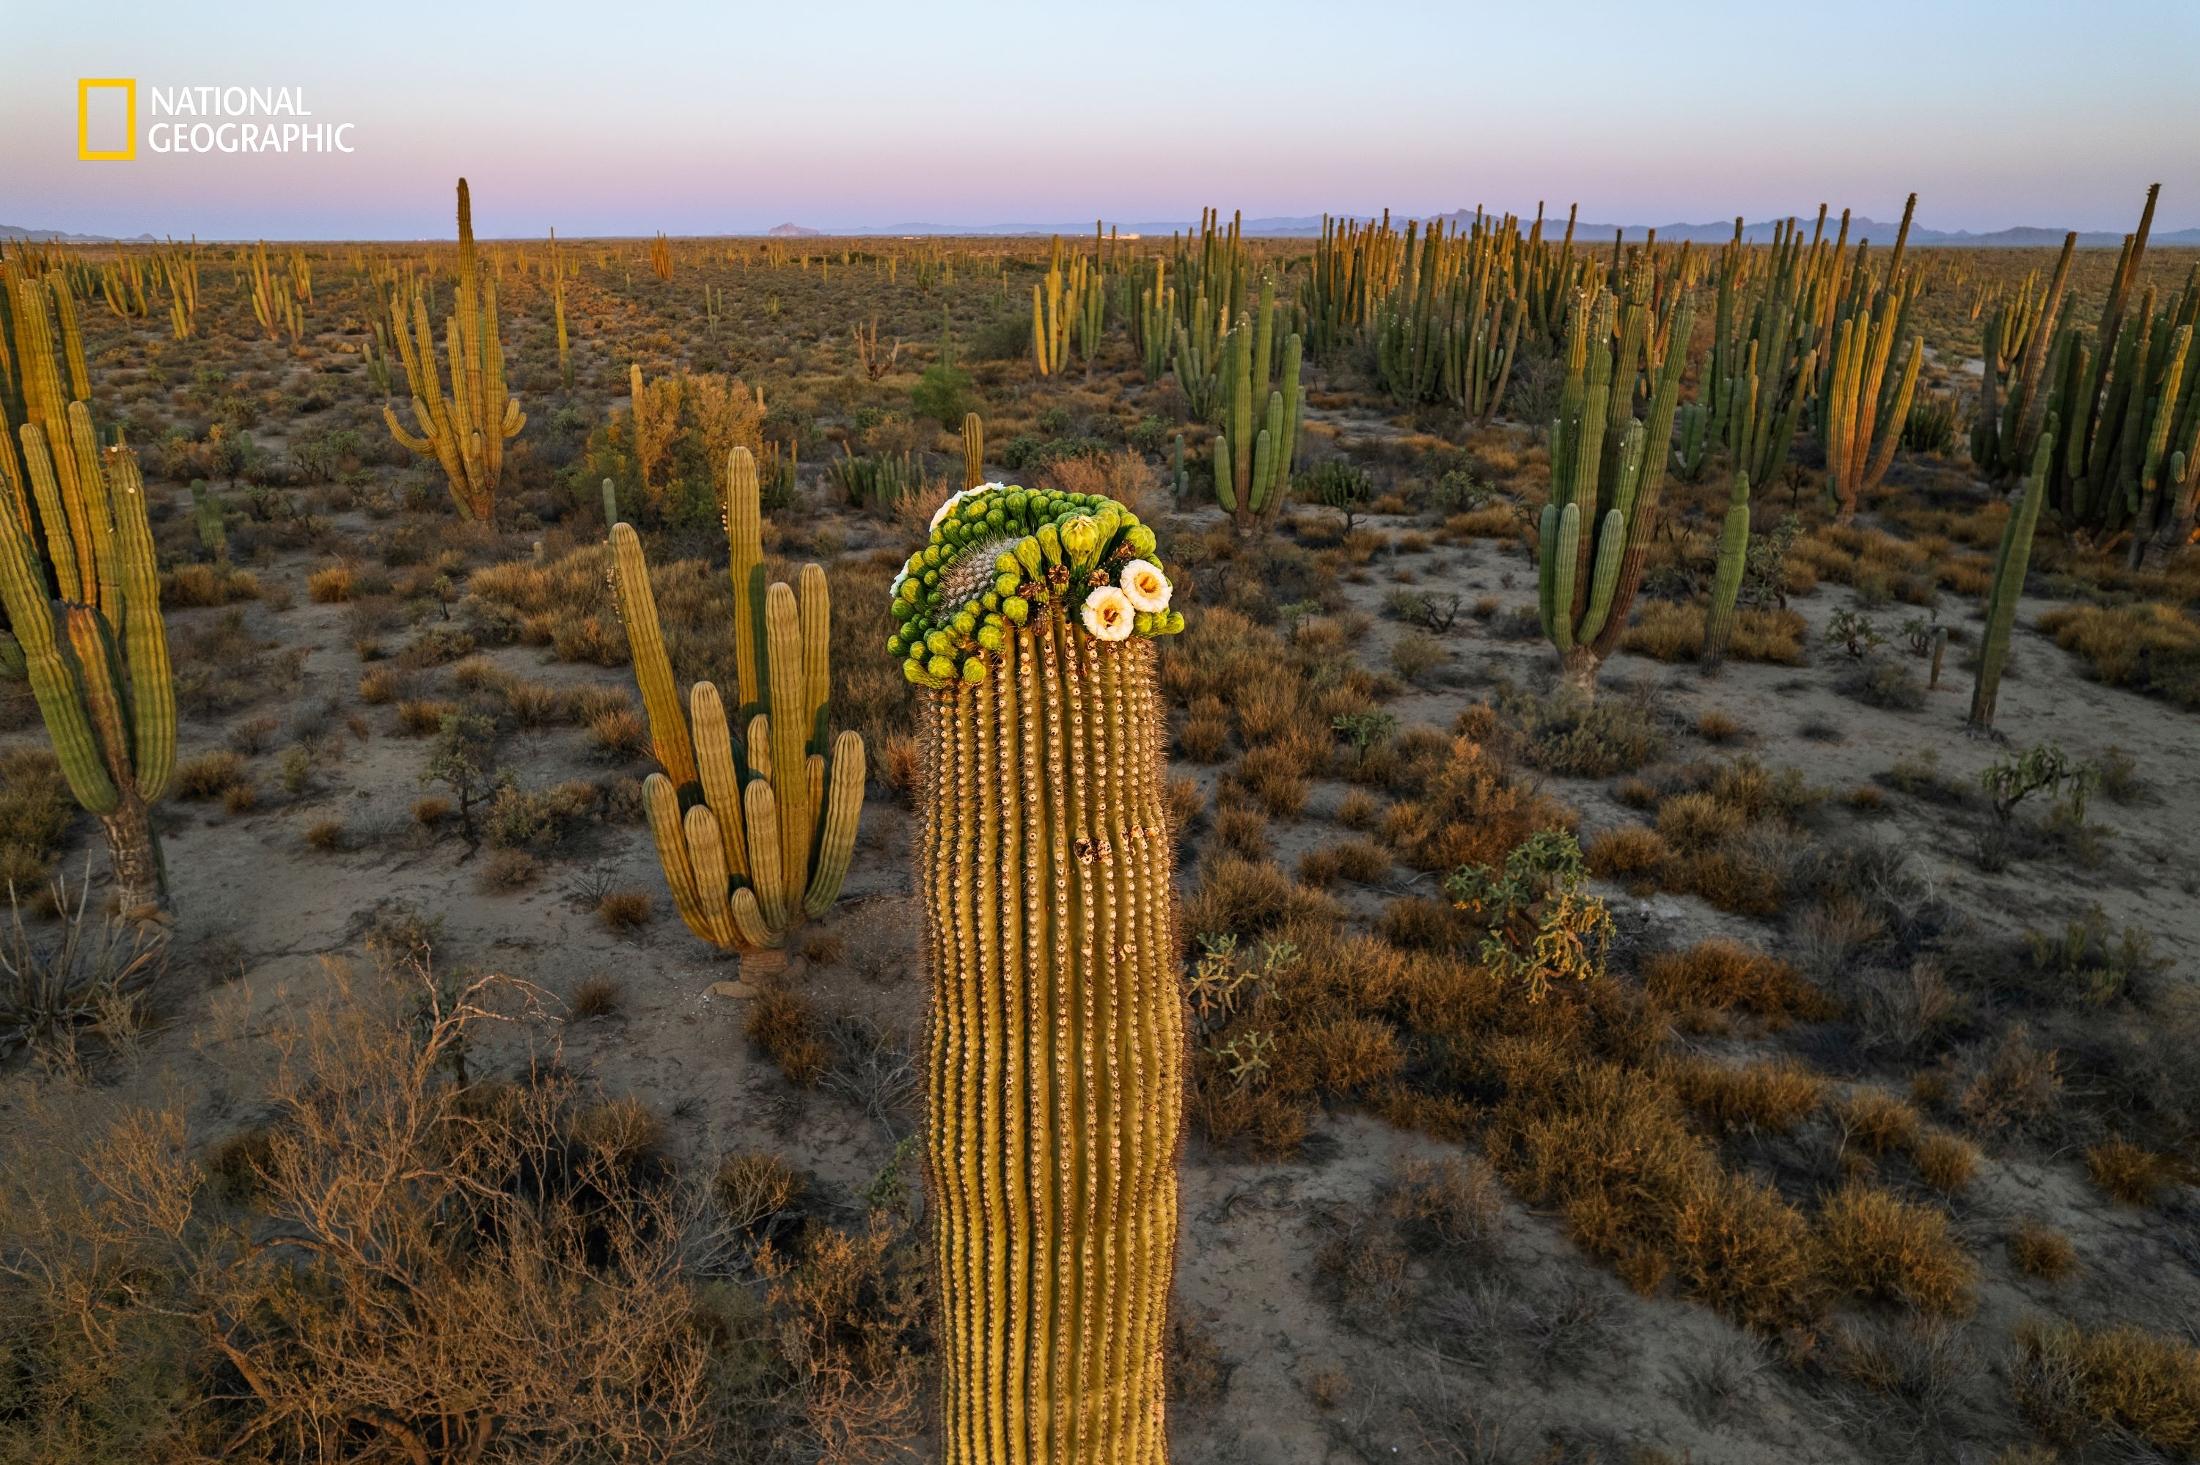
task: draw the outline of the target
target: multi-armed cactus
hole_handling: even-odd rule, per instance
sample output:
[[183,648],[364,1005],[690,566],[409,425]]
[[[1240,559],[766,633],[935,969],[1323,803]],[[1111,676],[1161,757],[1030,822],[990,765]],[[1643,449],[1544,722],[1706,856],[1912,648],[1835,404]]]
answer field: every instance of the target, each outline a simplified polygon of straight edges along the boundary
[[1973,729],[1990,729],[1994,719],[1999,685],[2028,568],[2033,541],[2051,470],[2056,434],[2056,418],[2048,416],[2036,441],[2032,471],[2007,521],[1998,548],[1985,609],[1985,627],[1981,641],[1974,692],[1968,720]]
[[895,648],[924,694],[924,827],[918,857],[932,995],[929,1034],[927,1151],[942,1379],[943,1459],[956,1465],[1012,1461],[1165,1462],[1163,1355],[1179,1209],[1176,1176],[1186,1039],[1174,957],[1172,863],[1155,637],[1181,629],[1150,530],[1113,500],[989,485],[951,500],[894,588]]
[[1539,610],[1543,629],[1558,651],[1568,684],[1592,694],[1597,669],[1617,643],[1639,585],[1660,498],[1694,309],[1684,293],[1660,331],[1671,343],[1659,368],[1648,376],[1648,421],[1632,415],[1654,316],[1645,294],[1631,289],[1615,328],[1613,298],[1598,289],[1577,298],[1568,334],[1566,374],[1551,437],[1552,492],[1541,516],[1539,538]]
[[1732,633],[1739,592],[1745,572],[1751,525],[1750,482],[1746,472],[1736,474],[1722,528],[1709,606],[1707,611],[1702,661],[1712,667],[1722,662]]
[[456,505],[468,520],[492,519],[502,472],[504,440],[518,436],[526,417],[506,388],[495,280],[478,269],[472,226],[468,185],[462,177],[457,184],[458,275],[453,313],[446,319],[445,336],[452,390],[446,397],[440,382],[425,292],[416,286],[394,291],[390,298],[391,323],[421,434],[409,433],[386,402],[384,416],[397,442],[414,452],[435,457],[445,472]]
[[0,598],[38,706],[73,796],[100,820],[108,843],[118,906],[128,915],[156,912],[165,903],[165,876],[149,808],[164,792],[175,762],[176,712],[168,648],[160,607],[156,556],[137,461],[125,447],[99,449],[88,406],[79,400],[67,406],[67,435],[51,444],[38,422],[25,423],[19,430],[30,491],[27,504],[0,506]]
[[732,578],[737,705],[729,709],[714,682],[696,682],[681,705],[638,537],[630,525],[618,522],[611,531],[614,580],[659,771],[644,780],[645,807],[675,906],[694,934],[720,948],[756,955],[772,965],[791,930],[830,907],[848,870],[865,790],[865,751],[860,733],[830,734],[830,601],[825,573],[815,563],[802,567],[800,594],[784,583],[764,583],[758,475],[752,454],[738,446],[729,455],[725,511]]
[[1855,515],[1862,495],[1876,489],[1890,467],[1908,416],[1922,361],[1923,336],[1913,335],[1899,377],[1890,380],[1887,369],[1907,312],[1908,291],[1901,281],[1891,281],[1872,308],[1858,310],[1839,321],[1825,384],[1823,408],[1828,488],[1842,520]]
[[1294,331],[1283,344],[1280,374],[1275,367],[1276,306],[1273,280],[1263,280],[1257,314],[1241,319],[1223,340],[1219,426],[1214,448],[1214,474],[1217,499],[1241,533],[1271,523],[1279,514],[1289,489],[1301,418],[1301,337]]

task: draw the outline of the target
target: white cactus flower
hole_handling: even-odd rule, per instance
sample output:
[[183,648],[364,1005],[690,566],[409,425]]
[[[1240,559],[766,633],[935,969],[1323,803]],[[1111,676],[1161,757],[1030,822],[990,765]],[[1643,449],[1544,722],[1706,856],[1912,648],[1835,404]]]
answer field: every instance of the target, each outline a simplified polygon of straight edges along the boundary
[[1136,610],[1143,613],[1157,613],[1168,608],[1173,587],[1157,566],[1143,559],[1133,559],[1123,566],[1118,577],[1121,590]]
[[1132,600],[1121,590],[1113,586],[1101,586],[1092,590],[1085,600],[1082,610],[1082,617],[1085,627],[1093,636],[1104,641],[1119,641],[1129,638],[1134,628],[1136,613]]

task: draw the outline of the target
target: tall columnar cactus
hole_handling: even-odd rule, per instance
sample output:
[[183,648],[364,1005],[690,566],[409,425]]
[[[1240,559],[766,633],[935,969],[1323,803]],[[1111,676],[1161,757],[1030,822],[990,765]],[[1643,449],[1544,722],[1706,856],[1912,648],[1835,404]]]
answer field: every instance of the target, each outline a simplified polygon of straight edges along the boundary
[[1999,685],[2028,568],[2031,550],[2053,460],[2056,420],[2051,414],[2045,421],[2036,443],[2032,472],[2008,520],[1997,551],[1994,572],[1986,600],[1985,619],[1969,721],[1973,728],[1991,728],[1994,718]]
[[1722,662],[1732,633],[1738,596],[1744,573],[1751,529],[1750,484],[1747,473],[1736,474],[1723,524],[1706,622],[1702,661],[1712,667]]
[[865,790],[865,744],[854,730],[830,735],[830,603],[825,571],[813,563],[802,568],[799,594],[785,583],[766,584],[761,553],[759,485],[753,455],[739,446],[730,452],[725,510],[733,587],[736,702],[730,709],[714,682],[695,682],[681,704],[638,537],[625,522],[611,529],[613,576],[659,770],[644,781],[644,804],[675,905],[692,932],[714,945],[774,963],[790,931],[832,905],[848,869]]
[[918,857],[932,995],[927,1062],[927,1154],[938,1315],[943,1457],[949,1463],[1166,1461],[1164,1351],[1176,1231],[1185,1031],[1174,958],[1173,863],[1154,637],[1181,629],[1149,529],[1113,500],[990,485],[952,500],[896,585],[893,607],[906,674],[923,687],[924,828]]
[[440,382],[426,296],[416,285],[391,292],[391,322],[420,432],[417,436],[403,428],[393,407],[385,403],[385,418],[396,441],[412,451],[435,457],[444,470],[456,505],[468,520],[492,519],[502,472],[504,441],[518,435],[527,419],[506,387],[494,279],[479,271],[473,235],[468,185],[462,177],[457,184],[458,276],[453,312],[445,322],[445,341],[451,384],[447,397]]
[[118,905],[128,915],[155,913],[165,903],[166,881],[149,807],[163,794],[173,769],[177,719],[168,647],[158,599],[158,568],[137,461],[125,447],[99,449],[87,404],[76,400],[67,407],[68,436],[53,444],[36,422],[20,428],[33,509],[29,516],[0,510],[0,601],[66,780],[77,801],[100,820],[107,840]]
[[566,314],[565,275],[554,227],[549,234],[549,267],[557,349],[561,382],[569,392],[575,383],[569,351],[569,339]]
[[1302,338],[1294,331],[1284,343],[1280,373],[1275,368],[1276,305],[1273,280],[1263,280],[1257,313],[1241,319],[1223,340],[1219,423],[1214,448],[1214,472],[1217,500],[1242,533],[1272,522],[1280,513],[1289,488],[1301,420]]
[[1890,467],[1908,415],[1922,361],[1923,336],[1912,336],[1899,378],[1890,383],[1886,371],[1906,314],[1907,290],[1896,281],[1870,311],[1860,310],[1842,319],[1838,324],[1824,406],[1828,491],[1844,521],[1856,513],[1862,495],[1876,489]]
[[1615,328],[1613,297],[1597,291],[1578,296],[1568,333],[1566,376],[1562,385],[1559,417],[1552,425],[1552,491],[1539,525],[1539,613],[1544,631],[1558,652],[1568,684],[1592,695],[1597,671],[1619,639],[1641,578],[1661,494],[1694,308],[1683,294],[1663,329],[1672,344],[1651,381],[1647,422],[1631,415],[1645,345],[1652,333],[1651,311],[1643,296],[1629,298]]
[[985,482],[984,462],[985,452],[983,419],[973,411],[965,414],[961,431],[964,466],[964,489],[974,488]]

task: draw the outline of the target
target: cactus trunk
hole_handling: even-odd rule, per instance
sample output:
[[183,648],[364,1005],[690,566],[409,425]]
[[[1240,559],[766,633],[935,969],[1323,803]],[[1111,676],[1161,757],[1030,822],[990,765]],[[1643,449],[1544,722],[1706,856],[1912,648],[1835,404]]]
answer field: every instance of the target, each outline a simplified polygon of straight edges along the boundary
[[1090,1462],[1165,1461],[1163,1358],[1178,1206],[1176,1173],[1185,1037],[1173,961],[1172,837],[1163,798],[1162,706],[1149,639],[1104,642],[1075,628],[1057,605],[1005,638],[993,674],[927,695],[924,721],[928,817],[921,857],[933,999],[929,1065],[929,1145],[941,1344],[944,1458],[953,1465],[1044,1459]]

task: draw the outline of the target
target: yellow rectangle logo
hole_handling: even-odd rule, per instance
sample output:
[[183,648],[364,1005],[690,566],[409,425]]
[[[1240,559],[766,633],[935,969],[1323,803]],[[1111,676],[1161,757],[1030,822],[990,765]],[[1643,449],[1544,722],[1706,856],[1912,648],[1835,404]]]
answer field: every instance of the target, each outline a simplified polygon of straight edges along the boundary
[[[136,81],[132,78],[80,78],[78,84],[79,158],[85,161],[134,161],[136,138]],[[120,90],[124,93],[126,118],[123,145],[118,149],[96,149],[91,145],[90,100],[93,89]]]

